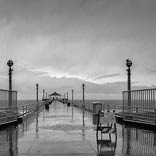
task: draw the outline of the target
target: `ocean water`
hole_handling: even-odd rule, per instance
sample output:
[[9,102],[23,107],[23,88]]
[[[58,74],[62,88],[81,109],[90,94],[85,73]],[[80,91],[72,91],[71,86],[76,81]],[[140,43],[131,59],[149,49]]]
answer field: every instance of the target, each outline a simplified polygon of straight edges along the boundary
[[[112,107],[113,109],[118,108],[117,110],[119,110],[119,107],[121,109],[123,105],[123,101],[121,100],[91,100],[87,99],[86,101],[85,99],[85,108],[86,108],[91,111],[93,111],[93,102],[98,102],[102,103],[103,109],[104,107],[107,108],[109,111]],[[73,101],[74,105],[75,105],[79,107],[81,107],[83,102],[81,101],[83,100],[75,100]],[[71,100],[70,101],[71,103]]]
[[[113,105],[118,106],[122,105],[123,101],[121,100],[91,100],[87,99],[86,101],[85,99],[85,104],[88,105],[94,102],[100,102],[107,105]],[[36,100],[18,100],[17,103],[18,106],[20,106],[32,104],[36,104]],[[74,103],[78,104],[76,103],[78,103],[82,104],[82,100],[74,100]],[[70,99],[69,101],[71,101]],[[39,102],[41,102],[40,100]]]
[[113,105],[118,106],[123,104],[123,100],[85,100],[86,103],[99,102],[100,102],[107,105]]
[[[116,111],[120,111],[120,110],[122,107],[122,100],[91,100],[87,99],[86,101],[85,99],[85,108],[86,108],[91,111],[93,111],[93,102],[99,102],[103,104],[103,106],[102,104],[103,109],[112,110],[110,109],[115,109]],[[36,104],[36,100],[18,100],[17,102],[17,106],[20,107],[32,104],[36,105],[34,104]],[[77,107],[82,107],[82,102],[83,104],[82,100],[74,100],[74,105],[79,106]],[[72,101],[70,100],[69,100],[70,102]],[[41,102],[40,100],[39,102]]]
[[[36,100],[17,100],[17,105],[18,107],[27,105],[32,104],[36,104]],[[39,102],[41,102],[40,100]]]
[[[110,100],[112,99],[108,100],[96,100],[98,99],[94,100],[90,100],[89,99],[85,100],[85,102],[86,106],[88,104],[90,104],[94,102],[98,102],[102,103],[106,105],[112,105],[119,106],[123,104],[123,100]],[[82,100],[74,100],[74,103],[78,103],[82,104]],[[71,101],[70,99],[69,101]]]

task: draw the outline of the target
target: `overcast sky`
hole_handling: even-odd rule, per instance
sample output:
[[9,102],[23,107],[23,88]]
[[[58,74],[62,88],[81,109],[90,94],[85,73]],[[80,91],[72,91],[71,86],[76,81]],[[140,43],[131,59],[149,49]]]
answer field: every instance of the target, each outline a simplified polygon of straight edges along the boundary
[[77,96],[81,98],[82,83],[85,82],[86,86],[86,98],[121,98],[121,92],[127,88],[126,84],[127,76],[125,62],[127,58],[133,60],[132,75],[132,88],[139,88],[154,87],[156,83],[156,0],[0,0],[0,88],[8,89],[8,68],[6,65],[8,59],[14,60],[13,73],[13,88],[18,91],[18,98],[35,98],[35,84],[39,82],[40,94],[44,88],[49,94],[56,90],[62,94],[68,91],[69,92],[74,89]]

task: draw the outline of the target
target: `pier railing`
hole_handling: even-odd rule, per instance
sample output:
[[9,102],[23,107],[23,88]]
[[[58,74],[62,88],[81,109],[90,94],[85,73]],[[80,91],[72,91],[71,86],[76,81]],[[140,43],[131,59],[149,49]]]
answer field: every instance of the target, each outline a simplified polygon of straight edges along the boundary
[[40,103],[39,101],[39,103],[31,104],[19,107],[18,108],[18,118],[26,116],[29,114],[30,114],[36,111],[42,106],[43,106],[43,102]]
[[[13,122],[17,122],[18,118],[22,118],[34,112],[40,108],[43,104],[43,102],[38,102],[31,104],[23,106],[17,107],[17,92],[15,91],[11,91],[0,89],[0,125],[1,125]],[[11,96],[11,100],[10,98]],[[10,103],[11,101],[11,105]]]
[[15,108],[1,108],[0,111],[0,125],[5,124],[16,121],[17,119],[18,114],[17,107],[13,107]]
[[[17,105],[17,92],[15,91],[11,91],[0,89],[0,125],[16,121],[17,119],[18,112]],[[9,98],[11,95],[11,106],[10,108],[9,102],[10,102]]]
[[9,108],[9,101],[10,103],[9,99],[9,95],[11,95],[11,96],[12,101],[11,99],[12,104],[11,102],[12,108],[17,107],[17,91],[10,91],[2,89],[0,89],[0,109],[3,108]]
[[23,106],[11,108],[1,108],[0,111],[0,125],[1,125],[13,122],[18,122],[16,121],[20,118],[26,117],[31,114],[35,112],[36,111],[37,111],[43,106],[43,102],[40,103],[30,104]]
[[[123,118],[124,121],[127,121],[139,123],[154,125],[156,125],[156,88],[154,89],[135,90],[129,91],[124,91],[123,94],[123,102],[116,104],[112,102],[112,104],[105,102],[104,104],[103,101],[97,101],[101,103],[102,103],[102,109],[104,112],[111,111],[115,111],[117,117],[119,117]],[[84,109],[92,113],[94,112],[93,108],[93,101],[86,100]],[[82,100],[74,100],[72,105],[80,108],[82,108]]]
[[[111,103],[107,104],[109,103],[105,103],[102,101],[98,101],[96,102],[102,103],[102,110],[106,112],[109,111],[121,112],[123,110],[123,106],[122,103],[118,104],[114,104],[113,102],[110,104]],[[85,110],[86,110],[90,112],[93,112],[93,107],[94,109],[93,104],[95,101],[91,100],[90,102],[90,100],[86,100],[85,103],[84,107],[85,105]],[[77,107],[82,108],[82,100],[74,100],[73,102],[73,106]],[[70,103],[72,102],[70,101],[69,101]]]
[[132,121],[142,123],[152,124],[156,125],[156,104],[155,100],[156,96],[156,89],[143,89],[145,90],[140,90],[124,91],[123,94],[123,114],[124,120]]

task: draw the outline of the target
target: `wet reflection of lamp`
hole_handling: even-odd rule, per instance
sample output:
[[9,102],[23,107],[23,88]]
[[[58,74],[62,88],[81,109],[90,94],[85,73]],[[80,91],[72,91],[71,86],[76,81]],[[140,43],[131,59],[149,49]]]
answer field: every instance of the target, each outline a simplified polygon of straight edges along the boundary
[[36,112],[36,138],[39,138],[38,127],[38,109]]
[[86,127],[82,126],[82,140],[85,140],[85,128]]
[[123,133],[123,139],[122,152],[128,154],[130,154],[131,148],[131,128],[129,127],[126,128],[125,127],[122,133]]
[[[17,156],[18,154],[17,141],[18,137],[17,139],[18,136],[17,129],[14,125],[12,125],[3,130],[4,134],[5,132],[7,136],[6,138],[5,136],[6,140],[3,140],[3,142],[4,148],[1,148],[5,151],[1,152],[0,152],[2,156],[3,154],[6,155],[13,156]],[[9,148],[6,148],[5,146],[5,142],[9,144],[8,145]],[[7,150],[9,151],[6,151]],[[6,154],[7,153],[9,154]]]

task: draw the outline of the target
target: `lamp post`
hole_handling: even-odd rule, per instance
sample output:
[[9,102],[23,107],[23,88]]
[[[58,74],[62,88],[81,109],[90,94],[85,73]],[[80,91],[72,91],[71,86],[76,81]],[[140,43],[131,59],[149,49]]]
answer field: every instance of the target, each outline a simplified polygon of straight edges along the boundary
[[85,97],[84,93],[85,89],[85,84],[83,82],[82,86],[83,92],[83,101],[82,105],[83,113],[83,127],[85,125],[84,118],[84,114],[85,102]]
[[85,92],[84,94],[85,86],[85,84],[83,82],[82,86],[83,92],[83,105],[81,106],[85,107],[85,94],[84,96]]
[[39,86],[37,82],[36,87],[36,100],[38,103],[38,86]]
[[127,84],[128,96],[128,106],[131,106],[131,69],[130,69],[132,65],[132,61],[128,59],[126,61],[126,66],[128,67],[127,72],[128,80]]
[[12,105],[12,73],[13,69],[11,68],[13,65],[13,61],[12,60],[8,60],[7,64],[9,67],[9,106],[11,109]]

